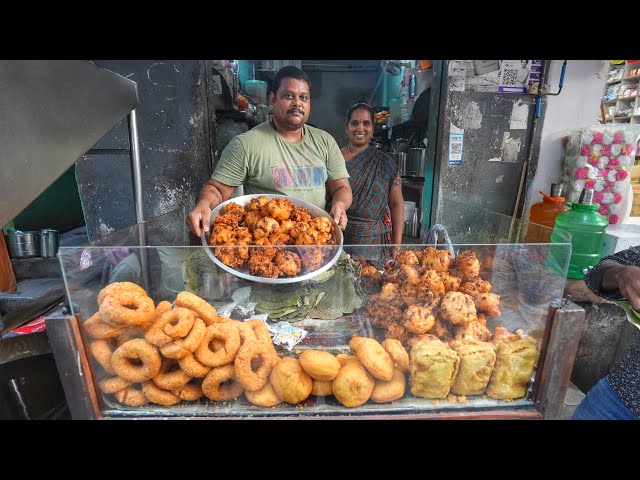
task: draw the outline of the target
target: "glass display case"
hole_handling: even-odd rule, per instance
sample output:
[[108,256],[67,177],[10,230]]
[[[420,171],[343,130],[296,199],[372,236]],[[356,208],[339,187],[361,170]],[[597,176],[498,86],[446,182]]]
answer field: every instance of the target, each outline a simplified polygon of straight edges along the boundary
[[[190,246],[183,209],[110,235],[87,246],[60,248],[59,255],[71,308],[71,316],[46,320],[53,349],[74,418],[169,417],[263,417],[298,418],[306,416],[388,418],[543,418],[547,405],[563,400],[582,324],[565,315],[565,322],[556,321],[565,306],[562,299],[571,243],[522,244],[527,228],[545,228],[449,201],[441,217],[452,243],[403,245],[395,257],[382,245],[285,245],[275,253],[273,245],[225,246],[225,254],[238,258],[262,257],[260,262],[236,262],[237,271],[253,273],[253,281],[223,270],[211,260],[206,248],[221,252],[221,247]],[[329,270],[312,275],[330,259],[335,261]],[[279,271],[263,266],[270,259]],[[305,281],[291,281],[304,274]]]

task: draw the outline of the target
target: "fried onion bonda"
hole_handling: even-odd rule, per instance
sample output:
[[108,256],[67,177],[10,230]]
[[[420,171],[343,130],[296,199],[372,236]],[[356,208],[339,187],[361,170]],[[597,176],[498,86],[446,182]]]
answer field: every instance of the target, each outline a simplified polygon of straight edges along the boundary
[[313,219],[309,213],[307,208],[303,206],[295,206],[293,211],[290,217],[293,221],[297,222],[301,222],[308,223]]
[[225,225],[230,227],[234,229],[238,227],[240,223],[237,216],[233,215],[223,214],[225,215],[219,215],[215,217],[214,222],[214,226],[221,225]]
[[431,269],[440,272],[447,272],[451,261],[449,250],[437,249],[432,247],[428,247],[422,251],[421,261],[421,265],[427,269]]
[[323,252],[321,248],[308,247],[302,249],[301,260],[302,266],[308,271],[314,271],[318,269],[323,265],[324,261],[323,256]]
[[249,255],[248,248],[228,247],[216,247],[215,250],[214,255],[221,260],[221,262],[230,267],[234,269],[240,267],[245,264],[245,262]]
[[288,219],[289,220],[284,220],[280,222],[280,232],[284,234],[290,235],[290,233],[291,229],[295,227],[297,223],[292,220]]
[[491,284],[487,281],[478,277],[471,281],[467,281],[462,284],[459,289],[460,292],[465,293],[473,297],[479,294],[484,293],[488,293],[491,288]]
[[268,217],[264,217],[258,221],[253,231],[254,239],[258,240],[265,237],[269,237],[271,235],[279,232],[279,224],[274,218]]
[[277,253],[275,260],[276,267],[286,276],[294,276],[298,274],[301,269],[301,262],[300,258],[296,253],[285,251]]
[[268,260],[265,256],[255,255],[250,257],[248,262],[249,270],[250,274],[254,276],[259,276],[269,278],[277,278],[283,276],[283,274],[271,260]]
[[424,334],[430,330],[435,325],[434,307],[425,307],[418,305],[412,305],[407,308],[403,315],[404,327],[411,333],[419,335]]
[[238,224],[242,223],[245,217],[246,212],[244,208],[240,205],[234,202],[230,202],[224,207],[224,211],[223,215],[231,216],[236,217]]
[[419,265],[420,263],[418,258],[414,252],[410,250],[406,250],[399,253],[396,257],[395,261],[397,265]]
[[223,225],[219,224],[214,226],[212,234],[210,238],[210,244],[213,245],[223,245],[221,244],[231,245],[235,244],[236,238],[234,228],[228,225]]
[[309,223],[312,228],[321,233],[332,233],[333,229],[333,226],[330,219],[326,217],[317,217],[312,219]]
[[260,196],[251,199],[245,207],[246,212],[260,212],[263,205],[265,205],[271,200],[265,196]]
[[475,254],[472,250],[468,250],[459,254],[456,258],[454,267],[451,269],[454,274],[462,278],[464,282],[469,281],[473,281],[479,275],[480,269],[480,264]]
[[246,227],[252,231],[254,230],[257,224],[261,219],[262,217],[259,212],[260,211],[250,211],[246,214],[244,223]]
[[475,306],[478,311],[483,312],[491,316],[500,316],[499,303],[500,296],[494,293],[483,293],[477,295],[474,299]]
[[440,313],[442,318],[454,325],[463,324],[467,324],[476,319],[476,308],[474,304],[473,298],[468,295],[458,292],[447,292],[440,303]]
[[279,198],[275,198],[263,205],[260,210],[263,217],[270,217],[279,222],[289,219],[293,212],[294,206],[292,202],[288,199]]
[[250,256],[262,256],[267,257],[267,260],[273,260],[280,249],[275,247],[269,246],[271,244],[268,238],[264,237],[253,241],[251,245],[260,246],[262,247],[258,248],[250,248]]

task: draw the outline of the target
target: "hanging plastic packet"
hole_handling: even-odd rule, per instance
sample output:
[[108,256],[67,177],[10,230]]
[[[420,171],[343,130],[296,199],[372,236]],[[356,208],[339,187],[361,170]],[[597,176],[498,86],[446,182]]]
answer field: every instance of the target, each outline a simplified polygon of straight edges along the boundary
[[251,291],[251,286],[247,286],[236,289],[231,296],[232,302],[221,307],[217,310],[218,316],[232,317],[232,312],[237,309],[239,316],[245,317],[253,315],[257,304],[249,302]]
[[435,224],[425,232],[423,231],[421,238],[421,244],[429,245],[436,247],[439,245],[444,246],[450,253],[453,260],[456,256],[456,252],[453,246],[446,229],[442,224]]
[[268,326],[271,331],[275,332],[272,340],[274,344],[284,346],[287,350],[291,351],[293,347],[306,337],[308,332],[302,328],[295,327],[287,322],[278,322],[276,325]]

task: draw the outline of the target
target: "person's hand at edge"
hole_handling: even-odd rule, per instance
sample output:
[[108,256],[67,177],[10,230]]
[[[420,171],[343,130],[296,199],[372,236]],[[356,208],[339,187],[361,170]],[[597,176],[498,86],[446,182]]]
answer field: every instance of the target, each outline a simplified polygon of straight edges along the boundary
[[342,230],[345,230],[348,221],[347,217],[346,210],[341,202],[335,202],[332,206],[330,214],[334,220]]
[[199,201],[192,211],[188,214],[186,223],[189,228],[196,236],[200,237],[203,229],[206,234],[209,231],[212,211],[207,201]]
[[609,267],[603,275],[602,284],[602,289],[606,291],[619,290],[624,297],[629,300],[636,311],[640,311],[640,267],[624,265]]

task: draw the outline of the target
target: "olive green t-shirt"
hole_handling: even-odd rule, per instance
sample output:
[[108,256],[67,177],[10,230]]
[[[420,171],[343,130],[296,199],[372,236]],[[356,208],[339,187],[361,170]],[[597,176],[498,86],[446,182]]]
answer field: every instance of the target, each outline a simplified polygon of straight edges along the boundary
[[336,142],[330,134],[320,129],[305,125],[302,139],[297,142],[290,142],[286,140],[270,126],[267,121],[250,130],[233,138],[223,151],[212,178],[228,186],[244,185],[244,194],[283,194],[302,199],[324,209],[326,204],[325,193],[325,182],[349,177],[343,157]]

